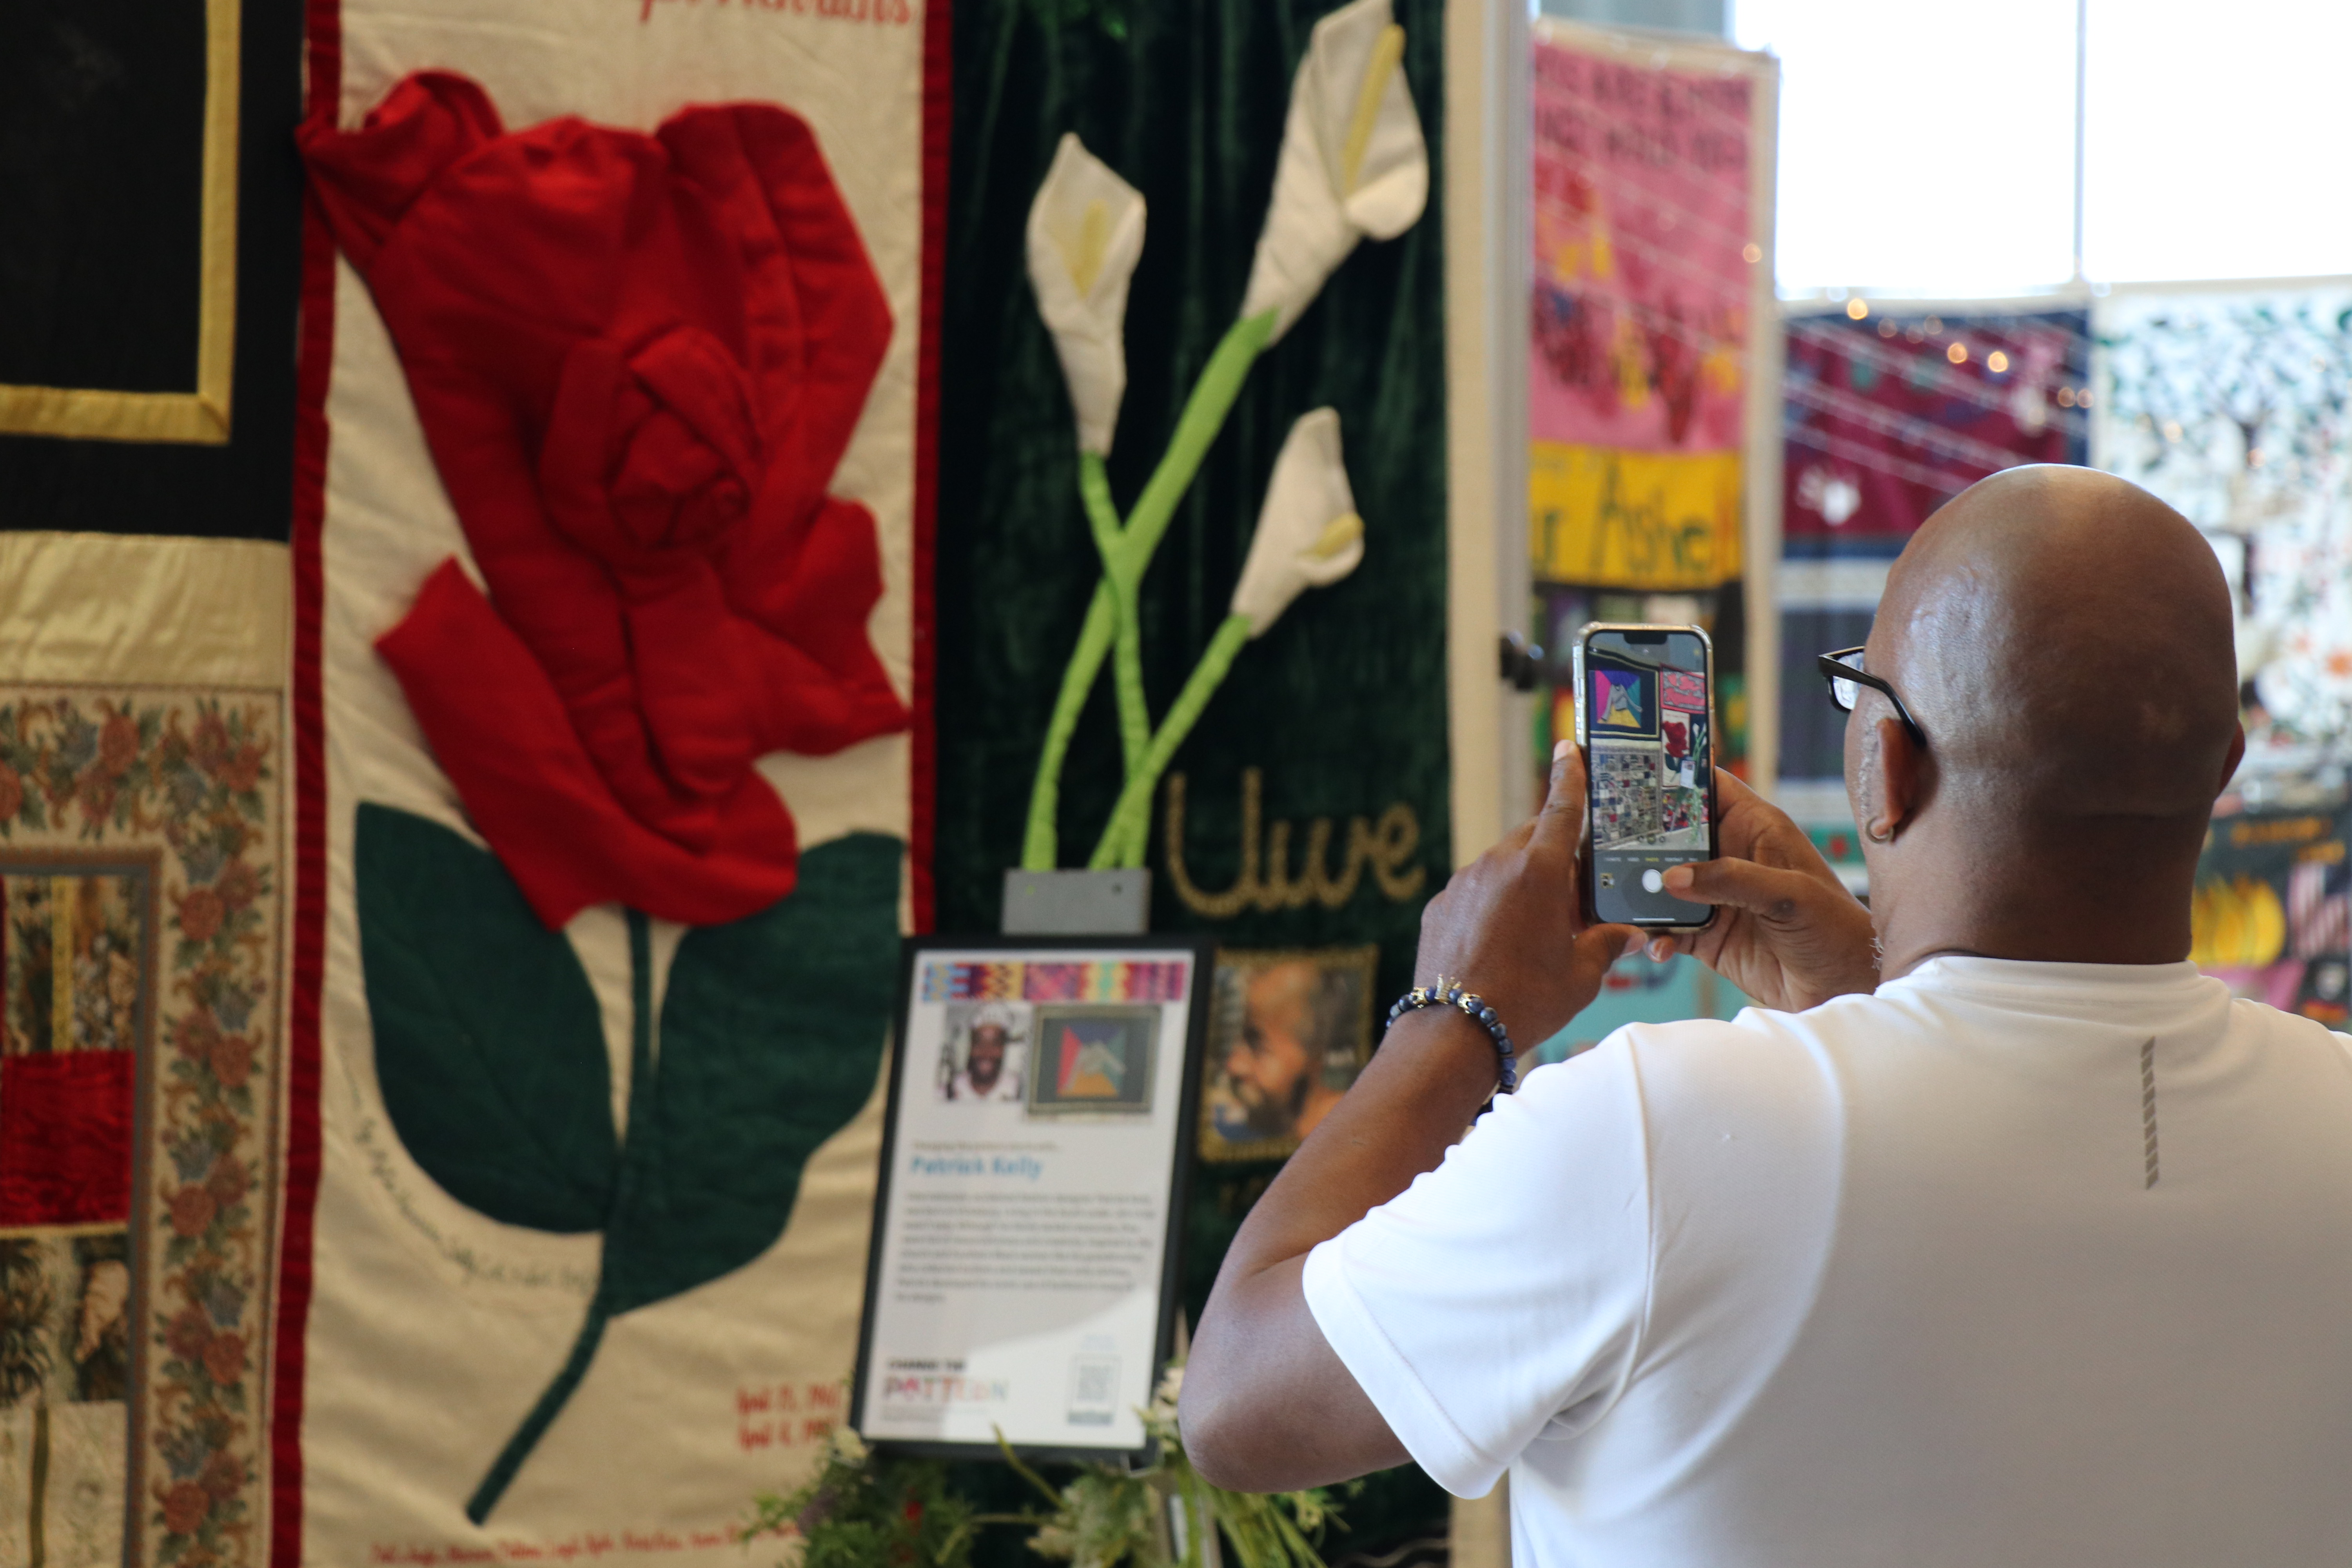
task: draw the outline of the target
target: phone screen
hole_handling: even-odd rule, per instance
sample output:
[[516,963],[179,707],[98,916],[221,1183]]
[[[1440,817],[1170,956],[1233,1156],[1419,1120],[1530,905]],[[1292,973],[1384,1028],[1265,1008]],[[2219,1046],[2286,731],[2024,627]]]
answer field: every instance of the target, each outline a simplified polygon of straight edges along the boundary
[[1673,865],[1712,858],[1712,757],[1710,664],[1706,642],[1695,629],[1595,629],[1583,641],[1582,699],[1589,748],[1590,869],[1595,914],[1601,921],[1699,925],[1710,916],[1711,907],[1675,899],[1663,890],[1662,873]]

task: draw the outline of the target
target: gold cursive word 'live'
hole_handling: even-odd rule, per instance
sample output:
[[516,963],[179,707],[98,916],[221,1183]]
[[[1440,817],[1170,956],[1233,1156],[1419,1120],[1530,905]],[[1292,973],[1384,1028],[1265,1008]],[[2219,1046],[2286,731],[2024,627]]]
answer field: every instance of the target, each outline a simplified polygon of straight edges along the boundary
[[1425,883],[1425,868],[1412,862],[1421,837],[1418,820],[1409,805],[1400,802],[1389,805],[1375,823],[1358,816],[1349,820],[1344,865],[1335,878],[1327,866],[1335,823],[1328,817],[1315,818],[1308,826],[1303,864],[1294,878],[1290,864],[1291,822],[1277,819],[1261,834],[1262,769],[1247,768],[1242,773],[1240,872],[1234,885],[1220,892],[1204,892],[1192,882],[1185,865],[1186,774],[1169,774],[1166,790],[1165,844],[1168,874],[1180,900],[1191,910],[1208,919],[1229,919],[1251,909],[1268,912],[1303,908],[1313,902],[1336,910],[1350,900],[1368,865],[1381,892],[1393,902],[1416,897]]

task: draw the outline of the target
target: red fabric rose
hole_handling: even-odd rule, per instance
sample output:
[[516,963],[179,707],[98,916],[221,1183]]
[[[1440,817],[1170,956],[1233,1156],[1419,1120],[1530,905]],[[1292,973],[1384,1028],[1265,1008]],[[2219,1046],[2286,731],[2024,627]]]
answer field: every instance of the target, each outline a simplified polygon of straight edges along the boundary
[[183,934],[190,941],[201,943],[210,941],[221,928],[226,913],[223,900],[215,891],[207,888],[196,888],[183,895],[179,900],[179,921]]
[[203,1234],[212,1222],[216,1213],[216,1204],[211,1194],[202,1186],[191,1184],[181,1187],[170,1199],[167,1205],[173,1231],[181,1237],[192,1238]]
[[214,1498],[197,1482],[191,1480],[175,1483],[162,1494],[163,1512],[167,1530],[177,1534],[192,1534],[198,1531],[210,1514]]
[[793,885],[798,845],[791,818],[751,763],[772,750],[826,754],[908,722],[865,630],[883,584],[871,514],[826,492],[890,341],[890,312],[854,225],[805,122],[770,104],[688,108],[648,136],[564,118],[509,134],[482,89],[465,78],[429,71],[404,79],[353,132],[314,121],[300,133],[317,192],[342,248],[367,280],[400,352],[425,430],[490,598],[451,560],[427,580],[408,616],[378,644],[476,824],[551,927],[604,900],[697,925],[740,918],[782,898]]

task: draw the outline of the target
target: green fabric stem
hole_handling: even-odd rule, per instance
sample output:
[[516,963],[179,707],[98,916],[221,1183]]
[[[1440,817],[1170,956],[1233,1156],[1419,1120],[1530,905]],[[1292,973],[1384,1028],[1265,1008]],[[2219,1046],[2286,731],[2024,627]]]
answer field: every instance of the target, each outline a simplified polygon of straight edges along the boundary
[[1157,783],[1250,637],[1249,618],[1234,614],[1221,625],[1152,741],[1141,771],[1129,775],[1089,864],[1090,868],[1132,868],[1142,865],[1148,838],[1150,811]]
[[1139,557],[1138,580],[1213,442],[1257,357],[1264,352],[1272,337],[1278,311],[1269,310],[1235,321],[1213,351],[1188,398],[1168,447],[1129,514],[1126,533],[1129,549]]
[[[613,1310],[609,1280],[601,1277],[583,1324],[565,1362],[497,1458],[465,1508],[467,1518],[478,1526],[484,1524],[520,1469],[583,1381],[594,1358]],[[631,1073],[625,1136],[644,1133],[650,1124],[656,1077],[653,1051],[652,960],[649,917],[634,909],[625,910],[632,978]],[[623,1160],[618,1174],[615,1211],[626,1207],[635,1183],[632,1162]]]
[[1150,722],[1143,687],[1138,605],[1141,563],[1132,560],[1111,495],[1102,457],[1082,451],[1079,461],[1080,493],[1114,600],[1114,679],[1125,775],[1131,775],[1139,765],[1150,742]]
[[1051,718],[1034,781],[1021,866],[1027,870],[1054,869],[1058,858],[1057,824],[1059,785],[1069,744],[1087,696],[1114,640],[1115,613],[1111,590],[1107,582],[1097,586],[1064,677],[1061,690]]
[[[1079,470],[1081,498],[1105,570],[1064,677],[1034,779],[1022,856],[1023,869],[1053,869],[1058,858],[1057,820],[1059,784],[1072,734],[1104,658],[1117,646],[1118,656],[1115,675],[1129,792],[1132,791],[1145,755],[1150,721],[1142,685],[1138,599],[1144,571],[1255,364],[1272,336],[1278,312],[1270,310],[1235,321],[1214,349],[1190,395],[1167,448],[1122,529],[1118,519],[1100,457],[1081,453]],[[1101,863],[1140,866],[1144,841],[1138,837],[1128,859]],[[1116,811],[1103,841],[1109,844],[1119,821]]]

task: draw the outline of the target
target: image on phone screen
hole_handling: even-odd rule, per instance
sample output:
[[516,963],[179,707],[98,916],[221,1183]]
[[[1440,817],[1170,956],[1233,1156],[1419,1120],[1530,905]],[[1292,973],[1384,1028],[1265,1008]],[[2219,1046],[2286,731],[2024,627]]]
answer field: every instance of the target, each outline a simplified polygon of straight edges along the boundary
[[1696,632],[1673,630],[1596,630],[1587,635],[1582,663],[1590,763],[1591,857],[1594,910],[1600,921],[1699,923],[1708,919],[1710,907],[1676,899],[1663,890],[1663,872],[1673,865],[1711,858],[1712,753],[1708,649]]

